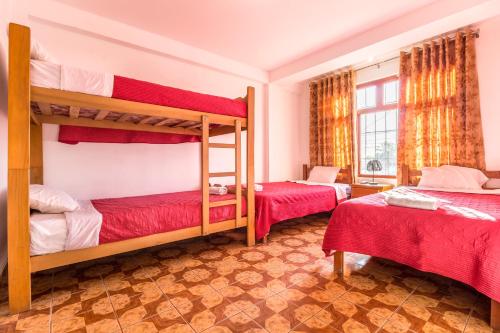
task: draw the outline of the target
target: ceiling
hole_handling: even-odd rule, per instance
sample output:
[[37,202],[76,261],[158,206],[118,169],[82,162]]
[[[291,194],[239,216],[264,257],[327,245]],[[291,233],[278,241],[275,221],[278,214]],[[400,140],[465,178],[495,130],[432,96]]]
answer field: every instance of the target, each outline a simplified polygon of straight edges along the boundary
[[272,70],[335,43],[372,28],[436,1],[431,0],[281,0],[155,0],[57,0],[57,1],[94,14],[134,26],[234,60],[266,70]]

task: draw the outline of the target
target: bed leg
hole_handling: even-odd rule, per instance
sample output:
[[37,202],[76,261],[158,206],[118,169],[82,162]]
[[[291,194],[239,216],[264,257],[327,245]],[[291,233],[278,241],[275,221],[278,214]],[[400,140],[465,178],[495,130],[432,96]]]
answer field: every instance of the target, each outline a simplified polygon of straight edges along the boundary
[[268,235],[270,234],[266,234],[263,239],[263,244],[268,244]]
[[344,253],[343,251],[336,251],[334,254],[334,272],[339,274],[340,277],[344,277],[345,274]]
[[500,302],[491,299],[491,322],[490,322],[492,329],[494,333],[500,333]]

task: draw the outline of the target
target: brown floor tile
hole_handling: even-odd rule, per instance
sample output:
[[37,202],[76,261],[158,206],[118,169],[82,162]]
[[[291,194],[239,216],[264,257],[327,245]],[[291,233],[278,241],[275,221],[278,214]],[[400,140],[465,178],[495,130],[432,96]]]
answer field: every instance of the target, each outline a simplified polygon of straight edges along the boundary
[[176,296],[170,299],[172,303],[185,320],[187,321],[196,332],[200,332],[235,314],[242,312],[239,308],[226,300],[217,293],[212,295],[215,299],[206,299],[200,298],[196,300],[193,300],[187,297],[180,296]]
[[332,327],[341,332],[376,332],[383,325],[386,320],[382,315],[384,315],[386,311],[375,308],[368,310],[354,304],[342,298],[339,298],[323,310],[328,313],[328,315],[322,312],[316,319],[325,323],[327,323]]
[[[453,280],[427,273],[388,260],[355,253],[346,253],[345,260],[350,276],[343,278],[334,272],[331,257],[325,258],[321,245],[329,214],[286,221],[273,226],[267,243],[248,248],[245,243],[245,233],[240,231],[219,234],[128,253],[37,273],[32,276],[33,310],[9,317],[6,304],[0,306],[0,333],[29,332],[65,333],[174,332],[243,332],[247,333],[314,332],[379,332],[396,333],[439,332],[492,333],[489,324],[489,299],[471,288]],[[0,288],[0,304],[7,298],[7,289],[4,283]]]
[[211,327],[203,332],[210,333],[219,333],[221,332],[228,333],[232,332],[237,333],[267,333],[267,331],[254,321],[245,313],[242,312],[222,321]]

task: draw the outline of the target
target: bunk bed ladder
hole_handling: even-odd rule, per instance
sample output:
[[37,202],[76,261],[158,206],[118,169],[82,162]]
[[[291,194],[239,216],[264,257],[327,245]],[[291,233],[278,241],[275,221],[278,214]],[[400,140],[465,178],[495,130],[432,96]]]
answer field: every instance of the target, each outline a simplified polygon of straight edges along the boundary
[[[235,120],[235,144],[217,143],[209,143],[209,127],[210,125],[209,116],[203,116],[202,119],[202,235],[206,235],[210,234],[210,223],[209,216],[211,207],[216,207],[228,205],[236,205],[235,228],[242,226],[242,197],[241,174],[241,133],[242,127],[241,120]],[[226,148],[235,149],[235,172],[225,172],[209,173],[209,148]],[[218,201],[210,203],[209,198],[209,179],[212,177],[226,177],[229,176],[235,176],[235,190],[236,198],[231,200]]]

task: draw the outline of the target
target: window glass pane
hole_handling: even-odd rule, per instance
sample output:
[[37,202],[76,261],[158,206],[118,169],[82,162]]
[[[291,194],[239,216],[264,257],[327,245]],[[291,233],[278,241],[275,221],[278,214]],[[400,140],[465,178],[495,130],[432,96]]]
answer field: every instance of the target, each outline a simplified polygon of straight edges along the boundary
[[376,158],[375,157],[375,133],[373,132],[371,133],[366,133],[365,136],[366,143],[365,150],[365,156],[363,156],[364,158],[368,160]]
[[386,152],[385,147],[386,143],[385,138],[385,132],[377,132],[375,138],[376,143],[375,144],[375,158],[379,160],[385,159],[386,157]]
[[365,101],[365,107],[367,108],[371,108],[376,106],[376,86],[371,86],[366,88],[365,87],[366,92]]
[[366,114],[366,132],[374,132],[375,130],[375,113],[370,113]]
[[397,128],[397,124],[398,118],[397,120],[398,112],[397,110],[391,110],[386,112],[386,130],[396,130]]
[[376,123],[376,132],[385,131],[385,115],[386,113],[382,111],[383,112],[377,112],[375,113]]
[[363,89],[358,89],[357,92],[357,96],[356,101],[357,105],[357,109],[361,109],[366,108],[365,95],[366,97],[366,91],[363,87]]
[[[366,86],[357,90],[357,103],[358,109],[376,109],[385,105],[394,105],[394,109],[386,111],[382,110],[373,112],[369,112],[360,114],[358,127],[360,140],[359,145],[359,170],[362,175],[371,175],[366,166],[369,161],[375,159],[379,160],[382,165],[383,169],[375,173],[375,175],[382,175],[395,176],[397,171],[397,141],[398,113],[397,106],[399,90],[399,84],[398,80],[394,80],[387,82],[381,82],[370,86]],[[377,97],[377,90],[383,93],[381,102]],[[383,103],[382,105],[376,103]]]
[[363,158],[360,159],[361,167],[360,165],[361,174],[366,174],[364,175],[368,174],[367,165],[367,160]]
[[384,84],[384,104],[393,104],[397,102],[398,100],[398,81],[396,80],[394,81],[388,82]]
[[360,116],[360,122],[359,126],[361,133],[362,134],[366,132],[366,116],[367,115],[363,114],[361,115]]

